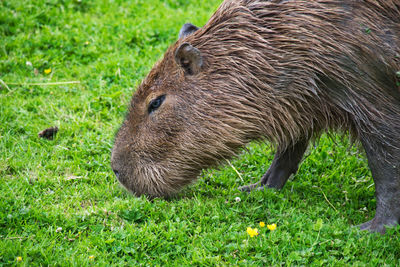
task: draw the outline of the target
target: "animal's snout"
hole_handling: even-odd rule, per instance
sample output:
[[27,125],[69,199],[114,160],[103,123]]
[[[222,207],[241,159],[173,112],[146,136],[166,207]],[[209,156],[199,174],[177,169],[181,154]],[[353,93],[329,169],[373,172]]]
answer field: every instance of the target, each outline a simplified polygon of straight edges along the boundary
[[119,151],[114,148],[111,154],[111,167],[117,179],[120,181],[121,176],[121,172],[123,172],[123,162],[120,160],[124,158],[120,155],[122,154],[117,152],[121,152]]

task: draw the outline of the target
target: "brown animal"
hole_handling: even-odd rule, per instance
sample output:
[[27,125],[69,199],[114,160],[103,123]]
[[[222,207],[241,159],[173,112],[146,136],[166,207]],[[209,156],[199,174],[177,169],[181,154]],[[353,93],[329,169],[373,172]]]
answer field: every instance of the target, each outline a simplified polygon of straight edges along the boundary
[[377,1],[373,0],[292,0],[226,0],[201,30],[190,24],[185,24],[181,31],[179,40],[168,49],[163,59],[155,65],[133,96],[127,116],[116,137],[112,155],[112,167],[120,182],[135,195],[169,196],[196,179],[202,169],[214,166],[231,157],[252,140],[266,140],[277,146],[275,159],[259,183],[242,188],[246,190],[269,188],[282,188],[291,174],[295,173],[310,140],[327,131],[348,131],[354,138],[359,139],[365,149],[376,188],[377,207],[374,219],[362,225],[361,229],[384,232],[386,225],[398,225],[400,217],[400,81],[396,74],[400,69],[400,2],[396,0]]

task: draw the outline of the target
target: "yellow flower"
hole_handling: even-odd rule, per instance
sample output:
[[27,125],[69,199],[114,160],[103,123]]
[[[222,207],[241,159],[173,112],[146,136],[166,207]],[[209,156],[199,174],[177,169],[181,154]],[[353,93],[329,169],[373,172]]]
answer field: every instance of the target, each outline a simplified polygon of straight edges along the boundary
[[261,228],[264,227],[265,227],[265,223],[264,222],[260,222],[259,224]]
[[52,71],[52,70],[50,67],[49,69],[45,69],[44,72],[46,75],[51,73]]
[[247,232],[250,236],[251,237],[257,236],[259,233],[258,234],[258,230],[257,228],[251,229],[253,228],[249,227],[247,228]]
[[267,225],[267,227],[270,231],[274,231],[276,229],[277,225],[274,223],[275,224]]
[[90,256],[89,257],[90,260],[94,259],[94,256],[92,255]]
[[16,256],[16,261],[19,262],[23,261],[22,260],[22,257],[18,256],[17,258]]

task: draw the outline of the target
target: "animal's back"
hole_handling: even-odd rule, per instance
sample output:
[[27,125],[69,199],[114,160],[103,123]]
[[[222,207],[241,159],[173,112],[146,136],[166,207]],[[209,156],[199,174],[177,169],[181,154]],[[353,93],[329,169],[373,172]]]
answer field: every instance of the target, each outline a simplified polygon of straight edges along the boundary
[[[232,83],[241,87],[226,86],[226,90],[230,90],[232,94],[249,94],[257,95],[258,99],[253,99],[264,113],[275,117],[275,123],[285,128],[269,135],[279,143],[285,143],[288,136],[294,137],[323,129],[344,127],[358,135],[375,130],[378,135],[388,130],[400,143],[400,137],[395,133],[400,131],[400,93],[399,78],[395,76],[400,67],[400,4],[394,1],[325,1],[244,1],[225,1],[205,26],[187,39],[202,51],[206,51],[205,56],[207,79],[217,81],[232,69],[237,72]],[[390,129],[379,130],[378,124],[390,124]],[[262,99],[275,99],[275,103],[270,101],[265,105]],[[317,120],[311,121],[309,114],[314,114]],[[309,130],[311,123],[315,129]],[[290,117],[281,115],[291,113]],[[265,129],[271,129],[269,124]]]

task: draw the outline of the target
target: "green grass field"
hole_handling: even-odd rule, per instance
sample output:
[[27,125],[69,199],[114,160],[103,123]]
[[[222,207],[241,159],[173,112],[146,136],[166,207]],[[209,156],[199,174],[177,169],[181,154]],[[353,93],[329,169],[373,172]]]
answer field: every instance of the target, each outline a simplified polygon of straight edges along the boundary
[[[0,265],[50,266],[113,265],[169,265],[178,266],[201,265],[241,265],[246,266],[313,265],[400,266],[400,228],[389,230],[385,236],[360,231],[353,226],[373,218],[375,210],[374,186],[364,155],[350,145],[346,137],[323,137],[318,145],[312,146],[297,175],[280,191],[273,190],[248,194],[239,192],[236,187],[257,181],[266,170],[273,157],[273,152],[267,144],[252,144],[238,158],[230,161],[243,178],[229,165],[216,170],[206,170],[198,181],[171,200],[134,198],[119,185],[110,168],[110,154],[114,136],[124,117],[127,105],[135,88],[170,44],[175,41],[182,24],[189,21],[200,26],[204,24],[221,1],[146,0],[80,0],[0,0]],[[38,139],[38,132],[51,126],[58,126],[60,130],[54,140]],[[278,225],[274,232],[259,226],[260,222]],[[259,235],[252,237],[246,232],[247,227],[258,228]]]

